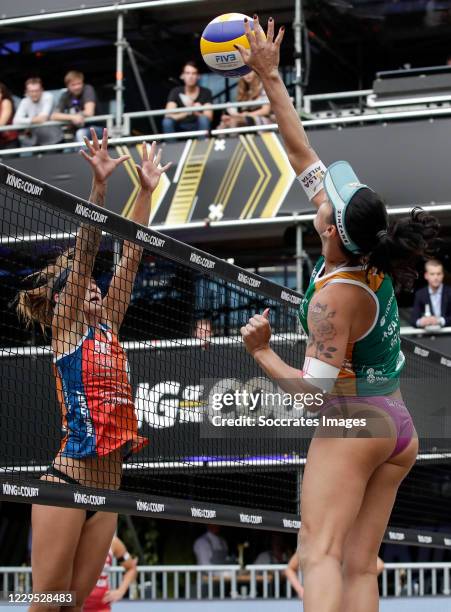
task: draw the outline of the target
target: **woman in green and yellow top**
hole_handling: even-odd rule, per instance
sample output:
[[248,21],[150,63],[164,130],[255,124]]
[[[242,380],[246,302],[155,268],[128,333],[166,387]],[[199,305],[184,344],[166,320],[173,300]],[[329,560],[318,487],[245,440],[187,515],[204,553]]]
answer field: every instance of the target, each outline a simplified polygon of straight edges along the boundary
[[386,209],[379,196],[359,181],[349,164],[340,161],[326,169],[310,145],[278,72],[279,51],[284,32],[282,27],[274,39],[274,21],[270,18],[266,37],[255,16],[253,32],[245,22],[250,51],[238,46],[244,60],[260,77],[277,119],[289,159],[305,191],[318,210],[314,223],[322,243],[322,257],[315,270],[300,310],[301,323],[309,336],[303,370],[289,366],[270,347],[269,310],[253,316],[241,332],[247,349],[266,373],[288,393],[308,392],[319,388],[328,391],[327,406],[321,415],[338,414],[344,408],[347,416],[368,416],[370,429],[338,435],[337,429],[318,427],[309,449],[301,497],[300,559],[304,578],[304,612],[374,612],[378,611],[377,556],[399,486],[415,462],[418,443],[412,420],[399,392],[399,375],[405,361],[400,349],[399,319],[393,284],[407,287],[415,276],[415,265],[430,249],[438,231],[437,221],[418,209],[389,228]]

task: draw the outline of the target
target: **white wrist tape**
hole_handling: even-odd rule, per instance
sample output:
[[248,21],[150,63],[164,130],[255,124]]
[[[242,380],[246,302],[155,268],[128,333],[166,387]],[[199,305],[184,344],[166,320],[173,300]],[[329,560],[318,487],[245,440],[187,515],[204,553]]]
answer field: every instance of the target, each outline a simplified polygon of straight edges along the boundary
[[321,160],[318,160],[305,169],[297,178],[301,184],[310,201],[323,187],[323,179],[327,169]]
[[304,378],[308,379],[308,382],[324,391],[329,392],[333,389],[340,370],[339,368],[328,364],[316,358],[306,356],[302,370]]

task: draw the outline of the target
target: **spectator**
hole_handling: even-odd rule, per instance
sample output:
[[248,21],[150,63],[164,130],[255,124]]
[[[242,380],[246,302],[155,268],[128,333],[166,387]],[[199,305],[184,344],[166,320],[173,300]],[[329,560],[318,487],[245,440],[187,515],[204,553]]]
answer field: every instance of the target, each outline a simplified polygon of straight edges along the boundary
[[71,69],[66,75],[64,79],[67,91],[62,94],[55,110],[51,116],[52,120],[69,122],[69,128],[65,128],[73,137],[75,134],[75,141],[83,141],[84,137],[90,138],[90,128],[94,127],[99,138],[102,137],[103,129],[92,125],[85,127],[85,119],[95,115],[97,100],[96,93],[92,85],[85,84],[83,73]]
[[[262,104],[249,107],[245,107],[241,110],[234,107],[227,109],[227,114],[222,115],[219,129],[267,124],[273,122],[270,116],[271,112],[269,101]],[[266,94],[259,76],[253,70],[239,79],[237,90],[237,102],[261,99],[267,100]]]
[[[94,588],[84,603],[83,612],[110,612],[112,603],[120,601],[124,597],[128,590],[131,583],[135,581],[137,576],[137,559],[131,557],[122,541],[116,536],[114,536],[102,571]],[[120,583],[117,589],[111,589],[109,579],[113,558],[116,558],[118,563],[126,570],[121,577]]]
[[208,319],[200,319],[196,321],[194,333],[195,338],[202,341],[201,347],[207,349],[213,335],[212,322]]
[[[184,67],[181,78],[185,85],[173,88],[169,94],[166,106],[167,110],[178,108],[207,105],[211,103],[212,99],[212,94],[210,90],[198,85],[199,73],[197,66],[194,62],[187,62]],[[209,130],[213,116],[213,110],[205,110],[192,113],[188,112],[184,113],[167,113],[163,120],[163,133],[172,133],[180,131]]]
[[413,306],[411,322],[413,326],[424,328],[432,326],[447,326],[451,325],[451,287],[447,286],[443,284],[444,274],[443,266],[440,261],[433,259],[426,262],[424,276],[428,284],[428,286],[418,290],[415,295],[414,306]]
[[268,564],[272,564],[287,563],[288,557],[286,547],[283,538],[278,534],[271,534],[271,540],[270,549],[266,551],[260,553],[255,560],[255,564],[259,565]]
[[[0,126],[6,126],[13,123],[14,107],[12,95],[9,89],[4,84],[0,82]],[[15,148],[19,146],[18,134],[17,131],[11,130],[0,131],[0,149]]]
[[226,540],[219,535],[221,530],[220,526],[216,525],[208,525],[207,530],[203,535],[196,539],[194,543],[193,549],[196,559],[198,565],[218,565],[226,563],[228,558],[228,546]]
[[[54,100],[53,95],[49,92],[44,91],[41,78],[29,78],[25,83],[25,96],[21,101],[14,117],[13,123],[17,124],[32,125],[41,124],[49,120],[53,110],[54,104]],[[45,127],[36,128],[25,133],[22,139],[22,146],[28,146],[55,144],[61,142],[63,138],[62,130],[57,126],[47,126]]]

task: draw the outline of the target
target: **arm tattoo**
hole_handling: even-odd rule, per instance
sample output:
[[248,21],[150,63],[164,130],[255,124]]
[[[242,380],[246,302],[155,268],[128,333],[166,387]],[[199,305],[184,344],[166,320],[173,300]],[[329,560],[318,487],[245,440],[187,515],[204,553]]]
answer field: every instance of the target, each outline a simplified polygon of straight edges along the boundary
[[308,341],[308,348],[314,347],[315,353],[315,358],[325,358],[332,359],[337,349],[332,343],[337,333],[333,321],[335,314],[335,310],[329,310],[327,304],[322,304],[318,301],[310,307],[310,333]]

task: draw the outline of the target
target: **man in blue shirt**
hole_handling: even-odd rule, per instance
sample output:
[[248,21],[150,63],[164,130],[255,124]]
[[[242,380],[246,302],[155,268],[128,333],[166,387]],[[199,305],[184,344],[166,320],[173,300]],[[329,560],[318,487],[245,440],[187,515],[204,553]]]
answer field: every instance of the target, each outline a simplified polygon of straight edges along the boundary
[[424,277],[428,284],[428,286],[416,291],[411,321],[413,326],[423,328],[433,326],[440,326],[442,327],[451,325],[451,287],[447,286],[443,284],[444,274],[443,266],[440,261],[433,259],[426,261]]

